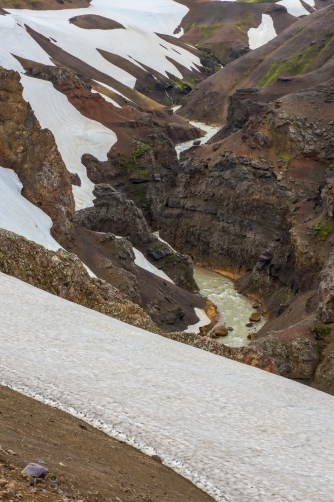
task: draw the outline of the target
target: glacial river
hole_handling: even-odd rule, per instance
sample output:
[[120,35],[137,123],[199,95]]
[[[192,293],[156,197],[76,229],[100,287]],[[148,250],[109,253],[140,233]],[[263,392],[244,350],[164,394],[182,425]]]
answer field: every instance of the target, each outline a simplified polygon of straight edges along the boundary
[[235,290],[232,280],[220,274],[213,271],[201,268],[196,266],[194,269],[194,276],[202,295],[212,301],[217,307],[220,317],[219,324],[223,324],[227,327],[232,327],[234,331],[230,331],[228,335],[217,339],[220,342],[230,346],[236,347],[248,345],[249,341],[246,336],[252,332],[258,331],[265,322],[265,318],[259,322],[254,324],[252,328],[247,328],[245,324],[249,322],[250,315],[256,311],[249,300]]
[[[250,315],[256,311],[249,300],[242,295],[238,294],[234,287],[233,281],[216,272],[198,267],[194,267],[194,273],[195,279],[200,289],[200,293],[205,297],[212,301],[217,307],[220,317],[218,324],[223,324],[227,327],[232,327],[234,331],[230,331],[228,335],[217,339],[220,342],[230,346],[236,347],[248,345],[249,341],[247,337],[251,332],[258,331],[266,321],[263,318],[259,323],[254,323],[253,327],[247,329],[246,325],[249,321]],[[201,129],[207,133],[200,139],[202,145],[210,139],[219,131],[219,128],[215,127],[199,122],[188,122]],[[193,146],[194,139],[177,145],[175,148],[179,159],[181,153]],[[174,113],[182,106],[175,106],[172,108]]]

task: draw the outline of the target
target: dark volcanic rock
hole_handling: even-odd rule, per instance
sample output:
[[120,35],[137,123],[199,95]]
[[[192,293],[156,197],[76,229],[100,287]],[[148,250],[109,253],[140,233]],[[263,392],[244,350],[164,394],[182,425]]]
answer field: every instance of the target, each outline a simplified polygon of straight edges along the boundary
[[333,175],[334,135],[332,125],[333,111],[334,79],[305,92],[287,95],[278,104],[274,103],[265,113],[252,116],[242,129],[219,142],[220,148],[214,152],[211,145],[204,145],[199,149],[193,149],[181,155],[181,169],[175,181],[175,186],[167,195],[157,217],[163,236],[175,247],[190,255],[193,259],[205,266],[211,266],[241,274],[252,271],[253,285],[263,294],[283,286],[290,288],[294,295],[298,290],[305,291],[318,286],[320,272],[326,261],[333,238],[331,218],[333,205]]
[[[204,308],[206,302],[202,297],[193,294],[135,265],[135,257],[131,242],[126,238],[118,238],[110,233],[95,232],[80,226],[75,227],[76,234],[75,245],[71,247],[71,251],[78,255],[83,262],[100,278],[108,282],[125,294],[148,313],[153,320],[159,327],[168,331],[178,331],[196,323],[197,319],[194,308]],[[165,254],[160,252],[158,257],[162,258]]]
[[334,322],[334,255],[332,252],[324,268],[321,272],[320,276],[319,295],[319,303],[318,314],[322,322],[326,323],[330,323]]
[[198,289],[193,277],[193,268],[191,260],[188,256],[175,252],[169,245],[159,240],[157,236],[151,233],[141,210],[137,208],[134,202],[128,199],[125,195],[118,192],[112,187],[106,184],[95,185],[94,195],[97,197],[94,201],[94,207],[85,209],[77,212],[75,219],[77,224],[91,230],[99,232],[110,232],[119,236],[128,237],[134,246],[144,253],[147,258],[158,268],[162,270],[179,286],[190,291],[195,291]]
[[134,246],[145,244],[156,239],[150,232],[149,228],[141,210],[137,208],[134,202],[128,199],[125,195],[118,192],[111,186],[106,184],[100,184],[95,187],[93,192],[96,198],[93,202],[95,206],[78,211],[75,218],[77,224],[92,230],[106,233],[111,232],[120,236],[129,237]]

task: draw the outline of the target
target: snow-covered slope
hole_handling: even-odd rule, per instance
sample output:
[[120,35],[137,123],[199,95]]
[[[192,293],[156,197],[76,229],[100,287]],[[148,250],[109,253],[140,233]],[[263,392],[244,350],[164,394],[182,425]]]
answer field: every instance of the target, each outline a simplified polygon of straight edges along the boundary
[[50,82],[36,79],[22,75],[21,82],[24,88],[23,96],[26,101],[30,103],[38,120],[43,128],[47,128],[51,130],[55,138],[58,149],[61,154],[67,168],[72,173],[77,173],[81,181],[81,187],[73,186],[73,192],[78,210],[92,205],[94,184],[88,178],[85,166],[81,162],[82,154],[89,153],[101,161],[107,160],[107,154],[117,139],[115,134],[109,129],[97,122],[86,118],[71,105],[66,96],[56,90]]
[[[126,71],[110,63],[99,53],[97,49],[113,53],[123,57],[138,66],[142,63],[167,77],[167,71],[179,78],[184,77],[173,63],[166,58],[169,57],[189,69],[195,69],[195,64],[200,65],[199,58],[184,49],[164,41],[154,33],[160,33],[172,35],[186,13],[187,8],[171,0],[145,0],[139,4],[133,0],[125,0],[121,3],[117,0],[94,0],[88,9],[80,9],[43,11],[29,10],[17,10],[7,9],[11,16],[4,16],[7,29],[5,33],[11,35],[0,50],[3,60],[8,59],[10,54],[19,55],[38,62],[44,62],[47,57],[44,51],[35,49],[35,43],[22,27],[27,26],[48,38],[52,43],[98,70],[112,77],[130,87],[134,87],[136,79]],[[72,18],[84,15],[97,16],[115,21],[121,24],[124,28],[106,30],[98,29],[83,29],[68,21]],[[19,31],[21,37],[29,44],[23,55],[21,49],[18,53],[16,38]],[[30,50],[31,56],[24,55]]]
[[333,397],[294,382],[161,337],[144,331],[51,295],[11,277],[0,274],[0,338],[1,350],[0,381],[85,418],[108,433],[150,453],[156,453],[170,466],[210,493],[217,501],[252,502],[328,502],[333,499],[334,483],[334,429],[333,425],[334,403]]
[[36,61],[43,64],[52,65],[49,57],[45,52],[33,39],[27,32],[24,26],[19,24],[12,15],[0,15],[0,66],[7,69],[11,69],[19,72],[24,71],[22,66],[15,56],[18,56],[30,60]]

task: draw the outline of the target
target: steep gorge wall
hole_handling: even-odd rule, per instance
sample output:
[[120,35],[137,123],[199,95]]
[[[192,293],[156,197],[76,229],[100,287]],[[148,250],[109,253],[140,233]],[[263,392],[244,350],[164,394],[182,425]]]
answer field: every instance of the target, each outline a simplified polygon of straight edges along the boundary
[[326,262],[333,239],[332,206],[332,195],[334,147],[334,135],[332,126],[334,95],[334,81],[332,80],[307,91],[287,96],[265,108],[263,113],[251,117],[241,130],[213,144],[192,149],[181,156],[181,168],[175,182],[175,188],[166,194],[164,205],[159,208],[156,217],[163,236],[175,247],[190,255],[195,261],[203,265],[231,271],[238,275],[254,270],[253,278],[262,290],[270,289],[273,281],[287,286],[294,291],[304,291],[318,286],[320,271]]

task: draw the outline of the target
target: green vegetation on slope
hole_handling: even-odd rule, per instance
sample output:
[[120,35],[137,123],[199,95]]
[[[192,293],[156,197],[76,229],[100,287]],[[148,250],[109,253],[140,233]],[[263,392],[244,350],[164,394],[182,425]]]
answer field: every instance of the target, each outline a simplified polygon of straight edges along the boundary
[[277,61],[271,64],[269,71],[263,77],[257,85],[257,87],[261,88],[266,86],[273,82],[277,77],[283,74],[288,74],[294,76],[299,75],[305,71],[309,65],[319,57],[329,46],[334,40],[334,32],[331,32],[329,41],[324,45],[316,44],[310,45],[299,55],[291,58]]

